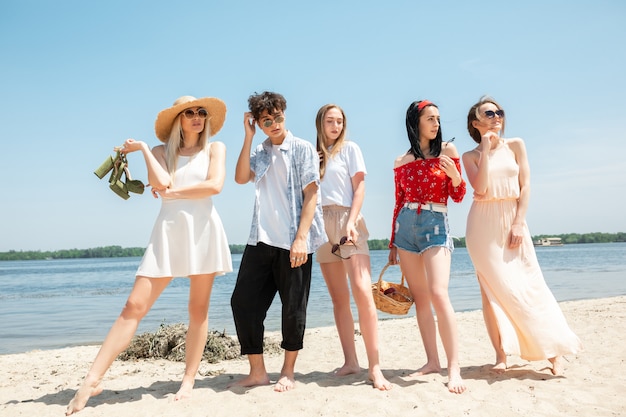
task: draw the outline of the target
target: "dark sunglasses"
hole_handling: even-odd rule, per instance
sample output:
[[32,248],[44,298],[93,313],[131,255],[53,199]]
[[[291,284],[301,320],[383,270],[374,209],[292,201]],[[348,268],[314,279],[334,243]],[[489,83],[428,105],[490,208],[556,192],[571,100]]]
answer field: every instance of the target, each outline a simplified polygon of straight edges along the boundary
[[188,119],[193,119],[196,115],[200,118],[202,119],[206,119],[208,117],[208,113],[206,109],[202,108],[200,108],[196,111],[195,111],[191,109],[187,109],[182,112],[183,115]]
[[498,110],[494,111],[490,110],[488,110],[484,112],[484,113],[487,118],[492,119],[496,116],[503,118],[504,116],[504,110]]
[[337,253],[340,247],[341,246],[347,244],[351,244],[355,246],[351,241],[349,241],[347,236],[343,236],[340,240],[338,244],[337,243],[332,245],[331,252],[332,254],[341,258],[342,259],[351,259],[348,257],[342,257],[341,255]]
[[284,122],[285,119],[284,116],[277,116],[277,117],[272,120],[273,119],[267,119],[262,122],[262,124],[265,128],[269,128],[270,127],[275,123],[279,124],[283,122]]

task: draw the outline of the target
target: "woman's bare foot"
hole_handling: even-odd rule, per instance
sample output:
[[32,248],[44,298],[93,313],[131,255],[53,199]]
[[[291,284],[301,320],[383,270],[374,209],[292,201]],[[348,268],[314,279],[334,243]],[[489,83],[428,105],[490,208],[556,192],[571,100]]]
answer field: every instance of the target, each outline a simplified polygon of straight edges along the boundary
[[73,398],[68,405],[65,412],[66,416],[73,414],[83,409],[90,397],[96,396],[100,394],[103,390],[99,380],[90,380],[86,378],[82,385],[76,392]]
[[434,364],[428,363],[423,366],[414,372],[410,374],[409,373],[409,377],[414,377],[421,376],[432,373],[438,373],[442,370],[441,369],[439,364]]
[[281,375],[281,376],[277,382],[274,387],[274,391],[279,392],[285,392],[291,390],[295,388],[295,379],[292,377],[285,375]]
[[551,371],[553,375],[558,376],[563,374],[564,372],[564,366],[563,359],[560,355],[555,357],[551,358],[548,360],[552,363],[552,367]]
[[500,374],[505,372],[507,368],[507,359],[506,355],[503,351],[502,353],[497,353],[495,365],[492,367],[492,371],[496,373]]
[[369,371],[369,379],[372,381],[374,388],[378,389],[382,391],[386,391],[392,389],[392,384],[383,376],[381,369],[377,367]]
[[361,369],[358,363],[353,364],[349,364],[345,363],[342,367],[334,371],[334,375],[337,376],[344,376],[354,374],[361,372]]
[[501,374],[505,372],[507,368],[507,366],[505,362],[497,362],[491,369],[492,371],[498,374]]
[[259,375],[259,376],[248,375],[248,376],[240,380],[234,382],[228,385],[227,388],[240,387],[250,387],[262,385],[269,385],[270,381],[269,377],[266,373],[264,376]]
[[447,385],[449,392],[459,394],[463,393],[466,390],[466,386],[464,382],[461,377],[459,369],[451,369],[447,372],[449,373],[449,380]]
[[194,378],[183,377],[183,380],[179,389],[174,398],[174,401],[178,401],[188,399],[192,397],[192,393],[195,381]]

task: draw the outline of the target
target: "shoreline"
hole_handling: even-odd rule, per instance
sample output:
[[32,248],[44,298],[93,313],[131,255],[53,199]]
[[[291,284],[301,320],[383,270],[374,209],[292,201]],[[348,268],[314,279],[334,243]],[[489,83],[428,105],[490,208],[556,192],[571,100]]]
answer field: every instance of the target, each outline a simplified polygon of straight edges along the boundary
[[[367,371],[341,378],[331,374],[342,362],[341,348],[334,327],[311,328],[306,332],[304,349],[300,353],[296,367],[297,388],[287,393],[275,393],[270,386],[228,389],[226,385],[248,373],[248,365],[245,359],[222,361],[215,364],[201,363],[193,398],[182,402],[173,402],[173,393],[177,391],[185,363],[154,359],[125,362],[116,360],[103,380],[104,393],[91,399],[79,416],[207,416],[291,416],[295,414],[322,416],[358,415],[369,416],[393,415],[464,416],[570,416],[575,415],[612,416],[626,414],[626,400],[623,396],[623,388],[626,384],[626,336],[622,333],[626,326],[626,296],[559,302],[572,330],[583,340],[584,352],[566,357],[564,377],[555,377],[550,373],[548,361],[527,362],[515,356],[509,357],[509,369],[501,375],[490,372],[494,354],[485,329],[480,310],[456,313],[459,331],[461,368],[469,391],[460,395],[449,394],[445,386],[446,372],[413,378],[406,377],[426,361],[415,318],[405,316],[379,321],[381,366],[385,375],[394,385],[391,391],[383,392],[373,389],[367,378]],[[92,345],[0,355],[0,415],[23,416],[61,416],[100,347]],[[266,365],[272,381],[276,381],[282,364],[282,355],[266,355]],[[361,335],[354,335],[362,368],[367,364]],[[445,356],[439,341],[439,357],[445,367]]]

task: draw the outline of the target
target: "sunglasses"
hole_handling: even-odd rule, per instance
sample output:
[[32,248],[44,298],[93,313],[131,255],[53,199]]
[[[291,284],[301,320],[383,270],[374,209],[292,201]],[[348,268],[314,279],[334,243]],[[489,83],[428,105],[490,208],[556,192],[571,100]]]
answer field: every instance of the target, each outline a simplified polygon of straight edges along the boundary
[[350,244],[356,246],[353,242],[349,241],[347,236],[343,236],[338,243],[332,245],[331,252],[332,254],[341,258],[342,259],[350,259],[350,257],[343,257],[339,254],[337,253],[339,250],[340,246],[347,244]]
[[496,117],[497,116],[501,118],[505,117],[504,116],[504,110],[498,110],[494,111],[490,110],[488,110],[484,112],[484,113],[487,118],[492,119]]
[[269,128],[270,127],[275,123],[279,124],[283,122],[284,122],[285,119],[284,116],[277,116],[277,117],[272,120],[273,119],[267,119],[262,122],[262,124],[265,128]]
[[188,119],[193,119],[196,115],[200,118],[202,119],[206,119],[208,117],[208,113],[206,109],[202,108],[200,108],[196,111],[195,111],[191,109],[187,109],[182,112],[183,115]]

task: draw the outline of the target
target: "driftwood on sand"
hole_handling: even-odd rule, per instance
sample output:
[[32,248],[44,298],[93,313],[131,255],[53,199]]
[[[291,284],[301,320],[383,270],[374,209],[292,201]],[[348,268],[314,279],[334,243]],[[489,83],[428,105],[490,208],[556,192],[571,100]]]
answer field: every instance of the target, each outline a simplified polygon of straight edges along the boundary
[[[119,355],[118,359],[126,361],[141,359],[152,359],[159,358],[182,363],[185,359],[185,341],[187,326],[182,323],[167,325],[162,323],[156,332],[148,332],[135,336],[126,350]],[[209,331],[202,359],[210,363],[217,363],[221,361],[240,358],[240,346],[236,338],[226,335],[227,332]],[[264,348],[266,354],[274,354],[282,351],[280,344],[273,340],[265,337]]]

